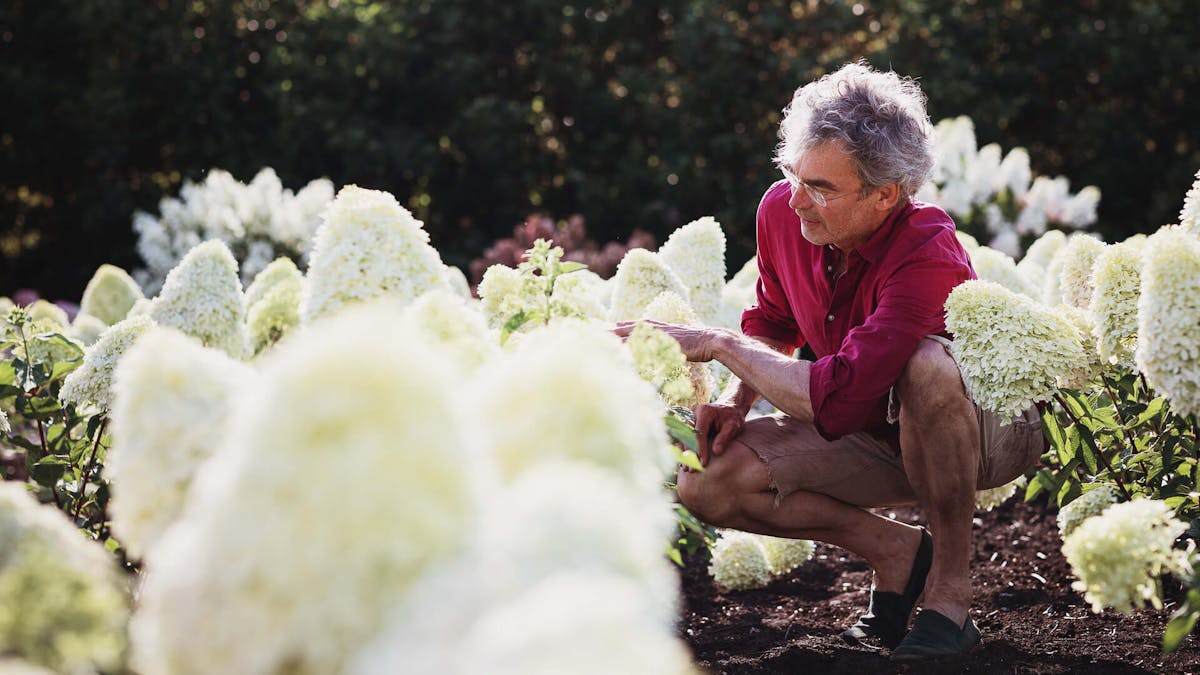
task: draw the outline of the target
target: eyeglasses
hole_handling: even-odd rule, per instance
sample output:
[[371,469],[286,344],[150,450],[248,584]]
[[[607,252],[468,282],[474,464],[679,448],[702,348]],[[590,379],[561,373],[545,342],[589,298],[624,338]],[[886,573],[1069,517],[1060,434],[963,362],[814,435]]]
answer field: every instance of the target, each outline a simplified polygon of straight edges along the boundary
[[798,189],[803,188],[811,200],[819,207],[826,207],[829,201],[845,197],[857,190],[851,190],[840,193],[826,193],[813,186],[801,181],[791,170],[786,167],[781,167],[781,171],[789,183],[794,193]]

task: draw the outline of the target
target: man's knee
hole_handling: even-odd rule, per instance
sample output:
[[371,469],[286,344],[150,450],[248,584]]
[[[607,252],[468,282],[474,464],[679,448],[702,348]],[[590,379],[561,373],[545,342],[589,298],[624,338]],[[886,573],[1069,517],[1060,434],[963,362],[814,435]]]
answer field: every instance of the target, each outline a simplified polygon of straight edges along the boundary
[[929,410],[943,411],[947,408],[959,407],[968,402],[957,363],[942,344],[930,338],[925,338],[920,343],[905,367],[897,383],[897,391],[902,413],[914,414]]
[[711,456],[705,471],[701,472],[680,470],[677,479],[677,489],[680,502],[694,515],[706,523],[717,526],[729,526],[737,521],[740,514],[739,499],[744,493],[764,491],[768,488],[766,467],[754,452],[744,445],[734,442],[720,455]]

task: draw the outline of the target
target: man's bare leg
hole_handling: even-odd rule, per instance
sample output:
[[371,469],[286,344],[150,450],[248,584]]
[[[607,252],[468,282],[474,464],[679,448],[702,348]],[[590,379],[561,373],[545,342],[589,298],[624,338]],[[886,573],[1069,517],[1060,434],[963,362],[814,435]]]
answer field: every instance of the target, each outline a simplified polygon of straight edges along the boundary
[[974,406],[966,396],[956,363],[936,341],[924,339],[909,362],[899,382],[901,445],[905,471],[925,513],[934,538],[933,563],[926,583],[923,607],[938,612],[961,626],[966,622],[972,598],[969,570],[976,484],[980,458],[979,431]]
[[920,542],[920,529],[872,513],[864,509],[819,493],[795,492],[785,497],[776,506],[776,495],[770,488],[766,465],[751,448],[734,440],[722,454],[712,456],[704,473],[681,470],[677,478],[680,501],[696,516],[709,524],[775,536],[822,541],[850,551],[864,558],[876,572],[875,585],[878,591],[903,592]]

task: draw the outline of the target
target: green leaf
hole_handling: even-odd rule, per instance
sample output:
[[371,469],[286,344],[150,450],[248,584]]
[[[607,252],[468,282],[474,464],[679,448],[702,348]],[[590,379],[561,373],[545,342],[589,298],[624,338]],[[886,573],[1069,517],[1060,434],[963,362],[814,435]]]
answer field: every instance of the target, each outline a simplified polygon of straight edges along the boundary
[[704,469],[695,451],[689,450],[681,450],[676,446],[672,445],[672,447],[677,463],[697,471],[703,472]]
[[670,414],[663,417],[668,433],[672,440],[681,443],[689,450],[694,452],[698,452],[698,443],[694,428]]
[[89,418],[86,428],[85,438],[89,439],[93,439],[97,429],[104,420],[106,415],[102,414],[97,414]]
[[13,387],[17,387],[18,383],[17,376],[11,361],[5,360],[0,362],[0,385]]
[[572,261],[562,262],[559,267],[559,276],[580,270],[587,269],[587,265],[583,263]]
[[1041,414],[1043,425],[1043,432],[1053,448],[1063,448],[1066,444],[1066,438],[1062,427],[1054,411],[1054,406],[1046,406]]
[[1129,424],[1129,428],[1136,428],[1140,427],[1162,412],[1165,402],[1165,398],[1160,396],[1149,403],[1145,410],[1134,420]]
[[528,321],[529,317],[525,311],[521,310],[509,318],[503,325],[501,329],[501,334],[500,339],[502,345],[511,334],[515,332]]
[[1090,430],[1085,426],[1075,425],[1070,429],[1076,431],[1078,437],[1082,442],[1076,446],[1080,452],[1086,468],[1093,475],[1099,474],[1099,463],[1098,458],[1101,452]]
[[45,419],[54,413],[62,410],[62,405],[57,398],[46,396],[36,396],[31,398],[27,399],[25,407],[24,414],[29,417]]
[[1164,652],[1171,652],[1178,648],[1186,637],[1192,632],[1200,615],[1200,591],[1193,589],[1188,591],[1186,602],[1173,615],[1167,625],[1163,635],[1162,648]]
[[56,455],[49,455],[37,461],[33,466],[29,467],[30,477],[39,484],[46,487],[52,487],[62,476],[69,466],[69,460]]
[[668,549],[667,554],[670,559],[679,567],[683,567],[684,565],[681,553],[680,553],[679,549],[673,546]]
[[1031,479],[1030,479],[1026,487],[1024,498],[1026,502],[1033,501],[1041,492],[1045,490],[1045,486],[1042,484],[1040,475],[1036,475]]

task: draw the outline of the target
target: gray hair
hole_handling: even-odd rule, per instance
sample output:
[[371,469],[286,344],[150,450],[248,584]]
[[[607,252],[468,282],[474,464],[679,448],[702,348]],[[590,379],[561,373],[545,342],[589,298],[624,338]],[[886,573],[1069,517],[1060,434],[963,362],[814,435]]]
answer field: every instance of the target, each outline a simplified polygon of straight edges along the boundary
[[792,168],[806,150],[831,141],[842,141],[853,160],[865,192],[872,188],[894,183],[899,185],[902,199],[915,194],[931,177],[934,161],[931,142],[932,128],[926,109],[926,97],[914,79],[901,77],[893,72],[880,72],[861,61],[847,64],[840,69],[798,89],[785,109],[779,132],[781,141],[776,149],[775,163],[782,168]]

